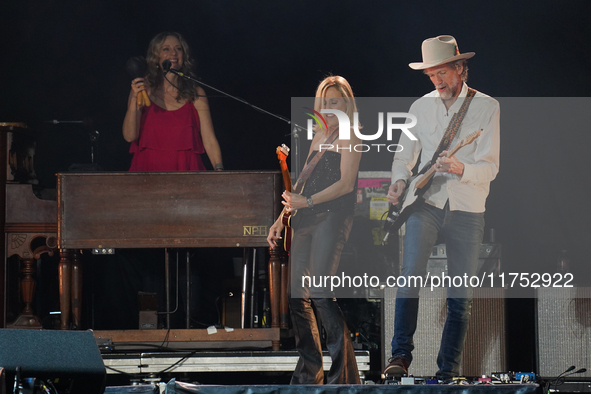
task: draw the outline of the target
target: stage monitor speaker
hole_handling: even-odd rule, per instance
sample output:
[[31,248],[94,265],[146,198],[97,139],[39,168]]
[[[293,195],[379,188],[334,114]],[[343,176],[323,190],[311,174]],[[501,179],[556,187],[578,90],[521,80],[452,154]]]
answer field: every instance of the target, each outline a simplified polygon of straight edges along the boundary
[[157,385],[153,385],[141,384],[143,385],[119,386],[110,386],[105,388],[105,394],[159,394],[160,390]]
[[[504,290],[500,288],[475,288],[470,323],[468,330],[460,373],[463,376],[474,377],[506,370],[505,309]],[[429,377],[434,376],[438,369],[436,362],[447,312],[446,289],[439,288],[432,291],[428,288],[422,288],[419,294],[419,312],[416,331],[414,337],[415,348],[413,352],[413,361],[409,368],[409,373],[417,377]],[[384,365],[391,356],[391,342],[394,331],[394,323],[396,288],[387,288],[384,293],[383,310],[383,333]],[[431,275],[436,275],[446,271],[447,259],[430,259],[427,268]]]
[[556,377],[574,364],[578,368],[588,368],[585,373],[574,375],[570,378],[591,378],[591,288],[574,288],[537,288],[537,332],[538,374],[543,377]]
[[6,385],[5,376],[5,372],[3,367],[0,367],[0,394],[6,394],[6,389],[7,389]]
[[17,367],[20,367],[20,378],[33,378],[51,381],[59,393],[66,392],[73,394],[102,394],[105,388],[106,378],[106,371],[92,331],[21,330],[13,329],[0,329],[0,365],[6,370],[6,385],[13,386]]

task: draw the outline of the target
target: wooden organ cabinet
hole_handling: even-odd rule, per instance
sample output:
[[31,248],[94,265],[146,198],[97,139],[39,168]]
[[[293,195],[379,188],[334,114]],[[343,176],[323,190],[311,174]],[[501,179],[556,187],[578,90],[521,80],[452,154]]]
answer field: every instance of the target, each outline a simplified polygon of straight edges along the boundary
[[[27,133],[27,125],[20,123],[0,123],[0,163],[6,166],[0,172],[0,184],[3,190],[0,194],[0,205],[4,219],[1,223],[5,241],[1,243],[0,284],[0,327],[41,329],[40,321],[31,308],[36,282],[35,278],[36,262],[44,252],[53,255],[57,248],[57,203],[53,201],[41,200],[34,195],[32,184],[19,183],[34,174],[33,165],[33,152],[29,151],[30,146],[23,144],[18,145],[11,143],[16,140],[23,140]],[[7,321],[7,297],[6,290],[9,278],[7,276],[8,268],[19,269],[15,267],[9,267],[7,258],[15,255],[19,256],[21,273],[20,284],[20,292],[24,307],[20,314],[13,321]]]
[[[1,223],[5,237],[1,252],[6,256],[19,255],[21,262],[21,292],[25,308],[15,321],[6,322],[6,259],[2,259],[0,302],[0,326],[15,328],[41,328],[39,321],[30,307],[35,285],[34,267],[41,253],[60,253],[59,265],[61,329],[80,328],[80,262],[76,252],[85,249],[109,249],[128,248],[268,247],[265,236],[281,210],[280,196],[283,189],[281,174],[277,171],[172,172],[164,173],[100,172],[57,173],[57,201],[40,200],[33,195],[32,185],[11,182],[9,171],[1,171],[0,183],[5,190],[1,195],[0,206],[6,219]],[[280,328],[288,328],[287,293],[287,263],[284,253],[277,248],[270,251],[269,268],[269,284],[271,315],[271,328],[237,329],[233,331],[220,330],[215,336],[204,329],[94,331],[97,340],[111,343],[160,342],[165,338],[172,342],[209,341],[257,341],[271,344],[274,350],[279,350]],[[0,124],[0,162],[7,163],[10,134],[24,130],[27,126],[20,124]]]
[[[199,172],[120,172],[64,173],[57,174],[58,202],[58,242],[61,258],[60,263],[62,328],[67,328],[70,315],[70,299],[68,294],[76,288],[76,257],[73,252],[80,249],[154,248],[238,247],[268,247],[266,239],[268,230],[281,211],[280,196],[282,188],[281,174],[277,171],[203,171]],[[166,330],[148,330],[94,331],[97,338],[108,343],[127,342],[162,342],[166,337],[179,342],[202,341],[271,341],[274,350],[279,350],[280,328],[287,328],[287,264],[277,249],[270,250],[269,270],[269,284],[271,303],[271,328],[240,329],[229,332],[220,330],[213,336],[206,329]],[[78,322],[80,312],[72,307],[72,318]]]

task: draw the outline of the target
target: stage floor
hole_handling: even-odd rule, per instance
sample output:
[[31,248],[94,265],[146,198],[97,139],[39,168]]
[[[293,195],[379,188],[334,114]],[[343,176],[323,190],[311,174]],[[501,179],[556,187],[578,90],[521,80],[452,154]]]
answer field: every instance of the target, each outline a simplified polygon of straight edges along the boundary
[[104,393],[113,394],[133,393],[138,394],[156,394],[160,393],[171,394],[189,394],[193,393],[206,394],[297,394],[305,393],[314,394],[326,393],[331,394],[376,394],[396,392],[414,394],[432,394],[439,393],[462,394],[494,393],[507,394],[541,394],[541,387],[537,384],[506,384],[484,385],[384,385],[380,384],[366,385],[300,385],[296,386],[284,385],[251,385],[247,386],[241,385],[200,385],[178,382],[173,379],[166,384],[122,387],[107,387]]

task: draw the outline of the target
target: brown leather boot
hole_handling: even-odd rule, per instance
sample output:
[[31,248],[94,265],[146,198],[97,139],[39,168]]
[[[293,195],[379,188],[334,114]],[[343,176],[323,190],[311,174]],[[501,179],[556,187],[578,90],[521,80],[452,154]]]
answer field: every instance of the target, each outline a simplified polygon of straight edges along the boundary
[[389,363],[385,369],[384,374],[392,376],[408,376],[408,364],[406,360],[401,356],[397,356],[389,359]]

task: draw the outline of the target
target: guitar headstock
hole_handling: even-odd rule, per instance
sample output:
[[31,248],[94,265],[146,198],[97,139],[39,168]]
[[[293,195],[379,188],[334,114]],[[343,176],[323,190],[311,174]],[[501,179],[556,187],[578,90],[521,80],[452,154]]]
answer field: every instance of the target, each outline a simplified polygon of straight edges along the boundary
[[481,131],[483,130],[478,130],[474,132],[465,137],[460,143],[459,146],[464,146],[470,144],[477,138],[481,135]]
[[277,155],[279,160],[282,161],[286,161],[290,151],[290,148],[288,147],[284,144],[281,144],[283,145],[277,147],[276,150]]

